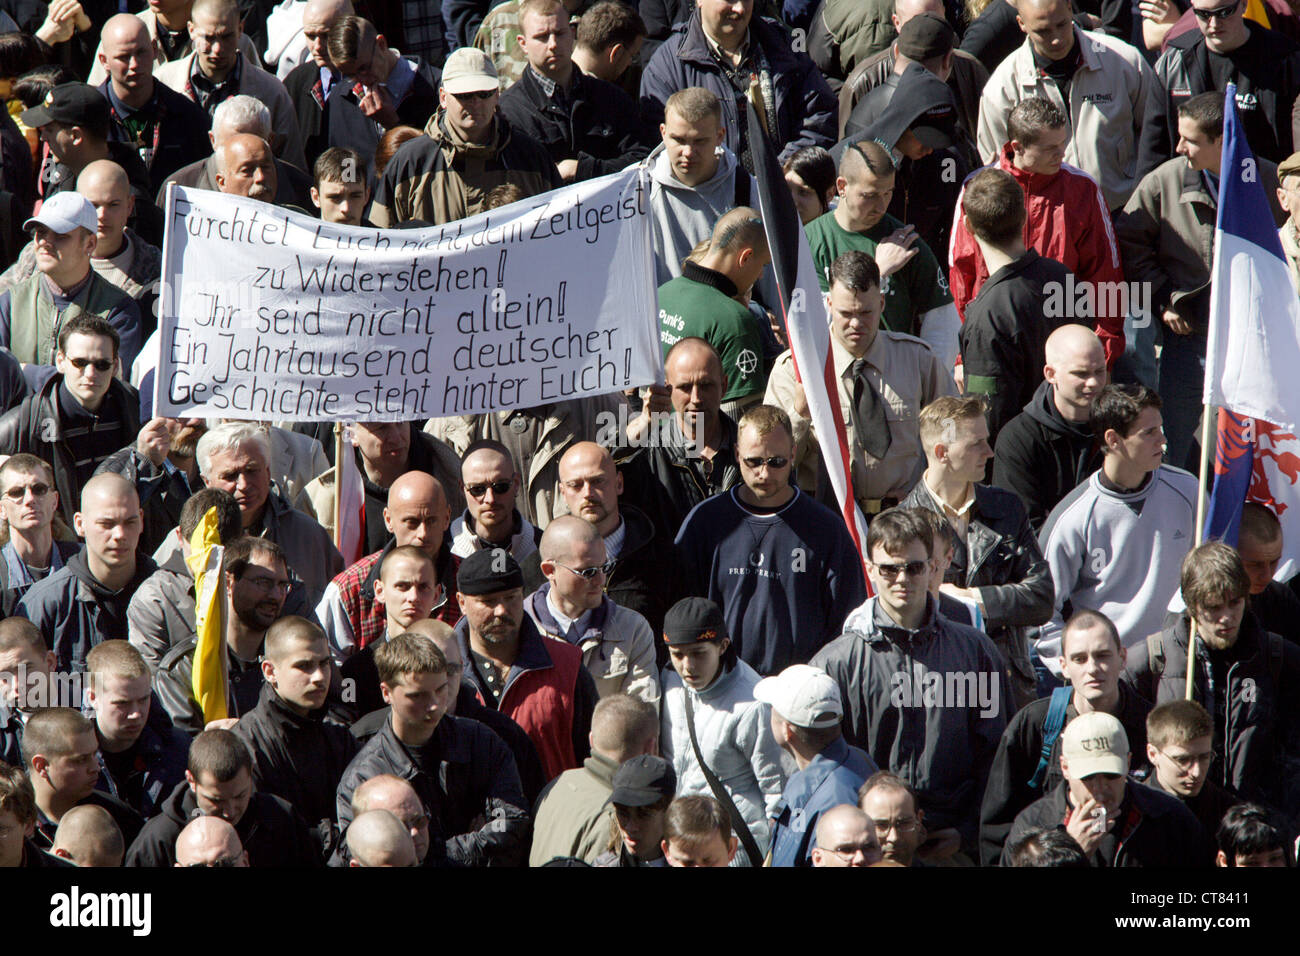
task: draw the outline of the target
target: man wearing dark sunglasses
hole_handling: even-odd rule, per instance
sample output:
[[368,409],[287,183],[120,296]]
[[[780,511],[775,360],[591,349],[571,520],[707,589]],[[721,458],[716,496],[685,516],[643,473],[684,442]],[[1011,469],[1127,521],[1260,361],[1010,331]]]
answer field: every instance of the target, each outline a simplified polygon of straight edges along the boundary
[[795,445],[789,418],[778,407],[752,405],[740,419],[735,447],[743,483],[700,504],[688,515],[675,541],[682,554],[683,574],[689,594],[705,596],[722,607],[729,632],[743,661],[763,676],[775,674],[796,663],[803,663],[842,631],[845,616],[867,596],[861,560],[841,517],[791,484],[791,472]]
[[464,491],[466,510],[451,523],[452,552],[463,558],[477,550],[496,547],[505,548],[520,563],[536,551],[542,533],[521,514],[515,503],[520,480],[513,458],[505,445],[492,439],[481,439],[470,444],[461,458],[461,486]]
[[1137,169],[1139,179],[1173,156],[1179,142],[1178,107],[1188,99],[1212,90],[1223,94],[1229,82],[1237,84],[1236,102],[1244,130],[1255,156],[1278,164],[1294,150],[1292,111],[1300,91],[1300,47],[1293,39],[1245,18],[1247,0],[1191,0],[1194,28],[1171,38],[1153,68],[1163,87],[1149,100],[1142,130]]
[[52,466],[62,519],[71,526],[82,487],[88,482],[98,465],[122,447],[134,444],[139,430],[139,399],[135,390],[114,377],[119,343],[117,330],[100,316],[82,314],[67,320],[59,331],[55,360],[59,371],[45,380],[38,391],[0,418],[0,454],[32,453]]
[[976,860],[980,802],[1012,702],[1002,654],[983,632],[945,618],[928,592],[928,580],[933,564],[934,537],[928,523],[915,511],[895,507],[872,520],[867,537],[868,573],[876,595],[850,614],[844,625],[844,634],[819,651],[809,663],[826,671],[841,687],[845,703],[844,736],[850,744],[866,750],[881,768],[897,774],[915,790],[919,809],[924,812],[929,838],[919,852],[928,860],[950,859],[965,866]]
[[415,218],[439,225],[481,212],[486,194],[496,186],[512,183],[531,196],[562,185],[555,162],[542,144],[515,129],[498,113],[499,81],[496,67],[486,52],[470,47],[461,47],[446,58],[439,95],[440,108],[424,127],[425,135],[404,145],[389,163],[377,187],[371,213],[372,223],[386,229]]
[[574,644],[582,650],[584,667],[591,673],[601,697],[619,693],[631,694],[654,704],[659,701],[660,693],[654,634],[642,614],[620,606],[603,591],[612,568],[602,536],[590,523],[571,515],[554,518],[541,539],[541,570],[547,582],[525,599],[525,609],[543,634]]

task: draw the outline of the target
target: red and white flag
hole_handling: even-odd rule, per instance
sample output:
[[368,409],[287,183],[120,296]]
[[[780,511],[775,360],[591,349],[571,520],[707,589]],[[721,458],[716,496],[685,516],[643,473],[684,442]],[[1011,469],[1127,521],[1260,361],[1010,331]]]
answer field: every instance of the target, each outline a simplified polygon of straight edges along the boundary
[[[866,522],[854,499],[850,472],[851,456],[838,394],[838,385],[830,343],[829,318],[805,232],[773,147],[751,103],[747,103],[748,139],[754,166],[758,207],[767,237],[780,301],[779,305],[797,374],[802,383],[824,463],[850,536],[865,560]],[[864,561],[864,577],[870,594],[871,588]]]

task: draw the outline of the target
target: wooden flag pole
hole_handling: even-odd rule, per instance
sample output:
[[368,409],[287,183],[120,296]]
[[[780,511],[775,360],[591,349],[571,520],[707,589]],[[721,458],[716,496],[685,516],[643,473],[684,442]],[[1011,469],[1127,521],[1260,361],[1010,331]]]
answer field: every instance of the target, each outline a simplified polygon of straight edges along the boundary
[[[1207,404],[1203,408],[1197,509],[1193,547],[1199,546],[1203,539],[1207,500],[1206,490],[1211,450],[1209,445],[1211,432],[1210,425],[1212,417],[1217,420],[1217,408]],[[1185,698],[1189,700],[1193,700],[1196,647],[1195,643],[1197,628],[1195,614],[1188,608],[1189,622]]]
[[335,448],[335,470],[333,491],[334,523],[333,540],[336,548],[341,549],[342,523],[341,505],[342,493],[342,464],[345,451],[344,442],[344,426],[342,422],[336,422],[334,426]]

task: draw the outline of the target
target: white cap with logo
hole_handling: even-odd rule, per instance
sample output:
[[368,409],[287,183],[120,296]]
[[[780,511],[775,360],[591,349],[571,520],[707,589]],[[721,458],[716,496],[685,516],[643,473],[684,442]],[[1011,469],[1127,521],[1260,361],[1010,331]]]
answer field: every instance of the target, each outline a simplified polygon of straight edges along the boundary
[[803,664],[786,667],[780,674],[762,679],[754,687],[754,698],[768,704],[784,719],[795,726],[809,728],[830,728],[840,723],[843,716],[841,693],[838,684],[821,669]]
[[1100,773],[1126,775],[1129,769],[1130,746],[1123,725],[1113,716],[1099,711],[1079,715],[1067,725],[1061,735],[1061,752],[1068,764],[1070,776],[1076,780]]
[[76,192],[64,191],[55,194],[44,201],[38,214],[23,223],[23,232],[29,231],[37,223],[44,225],[56,234],[63,235],[70,233],[79,226],[93,233],[97,233],[98,223],[96,209],[89,199]]

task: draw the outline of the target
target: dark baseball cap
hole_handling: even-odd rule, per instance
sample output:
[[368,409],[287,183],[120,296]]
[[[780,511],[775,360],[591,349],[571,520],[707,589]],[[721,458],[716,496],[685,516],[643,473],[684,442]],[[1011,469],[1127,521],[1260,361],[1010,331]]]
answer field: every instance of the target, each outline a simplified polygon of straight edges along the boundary
[[78,126],[101,138],[107,138],[110,124],[110,112],[108,102],[98,90],[84,83],[70,82],[55,86],[46,96],[42,103],[23,112],[20,118],[25,125],[31,128],[37,128],[53,123],[69,126]]
[[672,606],[665,616],[663,627],[663,638],[668,645],[677,645],[729,638],[721,608],[714,602],[702,597],[688,597],[680,600]]
[[914,16],[905,23],[899,32],[897,43],[898,52],[910,60],[917,61],[945,55],[952,51],[957,41],[955,30],[942,18],[932,13],[924,13]]
[[918,63],[911,63],[901,75],[897,89],[884,112],[862,138],[875,138],[890,146],[896,146],[905,131],[909,130],[925,145],[935,150],[947,148],[956,141],[957,108],[951,91],[945,83]]
[[492,548],[476,551],[462,560],[457,575],[457,591],[467,595],[483,595],[523,587],[523,579],[520,566],[509,552],[502,548]]
[[661,757],[650,755],[642,755],[627,759],[614,774],[612,780],[613,789],[610,802],[624,806],[639,807],[652,805],[666,797],[671,799],[676,793],[677,776],[670,762]]

